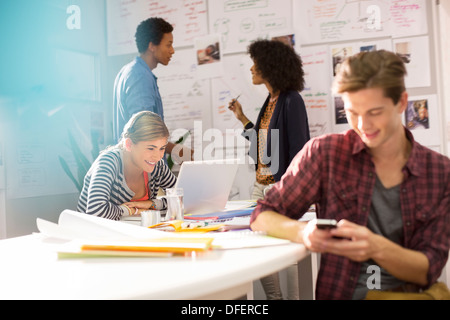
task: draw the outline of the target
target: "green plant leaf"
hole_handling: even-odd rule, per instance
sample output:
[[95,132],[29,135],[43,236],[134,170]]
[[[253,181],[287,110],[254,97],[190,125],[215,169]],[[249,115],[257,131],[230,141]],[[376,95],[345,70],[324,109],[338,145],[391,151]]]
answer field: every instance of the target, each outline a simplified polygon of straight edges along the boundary
[[67,176],[69,177],[74,184],[78,190],[80,193],[82,189],[82,186],[75,178],[70,169],[66,161],[60,156],[58,156],[59,160],[60,163]]
[[[76,142],[70,130],[68,131],[69,145],[76,163],[76,169],[72,170],[77,172],[74,174],[68,164],[67,161],[60,156],[58,156],[61,165],[66,174],[71,180],[74,184],[79,192],[81,192],[84,183],[84,179],[89,169],[90,169],[91,163],[87,158],[82,152],[80,148]],[[93,150],[92,154],[95,159],[94,153],[98,150],[98,143],[97,146],[93,146]]]
[[[175,144],[182,144],[190,134],[190,132],[188,131],[176,141]],[[167,162],[169,169],[172,169],[174,164],[173,160],[171,155],[169,154],[167,158]]]
[[190,135],[190,132],[188,131],[176,141],[175,144],[180,144],[184,143],[185,139]]
[[75,140],[70,131],[69,132],[69,139],[71,147],[77,166],[77,176],[79,183],[79,184],[83,185],[84,178],[89,169],[91,165],[90,161],[87,158],[82,152]]
[[69,130],[68,136],[69,134],[69,139],[72,151],[74,155],[78,165],[79,165],[88,172],[87,171],[90,167],[91,163],[90,162],[85,155],[84,155],[79,147],[70,131]]

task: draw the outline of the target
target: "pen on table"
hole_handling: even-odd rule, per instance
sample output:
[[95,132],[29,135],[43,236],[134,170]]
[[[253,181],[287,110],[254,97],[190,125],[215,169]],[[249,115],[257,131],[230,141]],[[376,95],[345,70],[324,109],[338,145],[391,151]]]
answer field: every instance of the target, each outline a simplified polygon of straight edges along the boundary
[[239,98],[241,94],[240,94],[234,99],[233,100],[233,101],[229,107],[230,109],[238,99]]

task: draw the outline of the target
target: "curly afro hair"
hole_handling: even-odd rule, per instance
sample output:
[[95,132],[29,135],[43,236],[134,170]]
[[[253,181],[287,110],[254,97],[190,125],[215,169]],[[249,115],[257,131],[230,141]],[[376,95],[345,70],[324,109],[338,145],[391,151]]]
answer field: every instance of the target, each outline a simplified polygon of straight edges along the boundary
[[144,53],[147,49],[150,42],[155,45],[159,45],[161,41],[164,34],[169,33],[173,31],[173,26],[162,18],[155,17],[142,21],[138,26],[135,35],[136,43],[139,53]]
[[274,90],[278,90],[282,92],[293,90],[300,91],[304,90],[304,72],[302,66],[302,62],[300,57],[291,46],[276,40],[257,40],[248,46],[248,52],[254,63],[256,68],[261,74],[264,79],[267,80]]

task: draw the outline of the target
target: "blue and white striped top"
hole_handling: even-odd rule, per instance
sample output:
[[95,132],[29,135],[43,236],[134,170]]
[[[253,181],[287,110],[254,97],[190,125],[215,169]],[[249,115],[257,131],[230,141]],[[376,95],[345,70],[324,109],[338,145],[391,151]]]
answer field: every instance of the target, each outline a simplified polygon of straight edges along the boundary
[[[80,195],[77,208],[78,211],[97,216],[114,220],[119,220],[122,215],[128,215],[128,210],[120,205],[131,200],[135,194],[127,185],[124,174],[123,161],[123,150],[116,148],[111,148],[101,153],[92,165],[85,177],[83,188]],[[175,186],[176,178],[164,161],[160,160],[156,165],[152,173],[148,173],[149,177],[149,182],[148,187],[150,199],[154,200],[160,187],[164,190]],[[156,209],[164,209],[166,203],[159,205],[163,207]]]

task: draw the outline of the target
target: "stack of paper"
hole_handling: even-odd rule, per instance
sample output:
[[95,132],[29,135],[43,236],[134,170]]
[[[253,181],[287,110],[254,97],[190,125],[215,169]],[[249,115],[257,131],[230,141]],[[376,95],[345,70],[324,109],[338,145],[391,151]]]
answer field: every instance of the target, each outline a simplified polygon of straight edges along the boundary
[[139,256],[166,257],[179,254],[189,254],[193,252],[206,252],[212,249],[231,249],[285,244],[290,242],[286,240],[270,237],[260,233],[248,231],[242,232],[237,231],[200,233],[196,232],[167,232],[106,219],[69,210],[64,210],[60,216],[57,224],[37,218],[37,227],[42,234],[48,237],[68,240],[69,242],[63,245],[58,252],[59,257],[110,256]]
[[49,237],[69,240],[72,241],[62,246],[59,252],[59,257],[66,257],[78,255],[91,255],[144,256],[169,256],[175,254],[183,254],[193,252],[205,251],[210,250],[213,238],[209,237],[179,237],[166,232],[150,229],[97,217],[69,210],[66,210],[61,213],[57,224],[37,218],[37,226],[40,232]]

